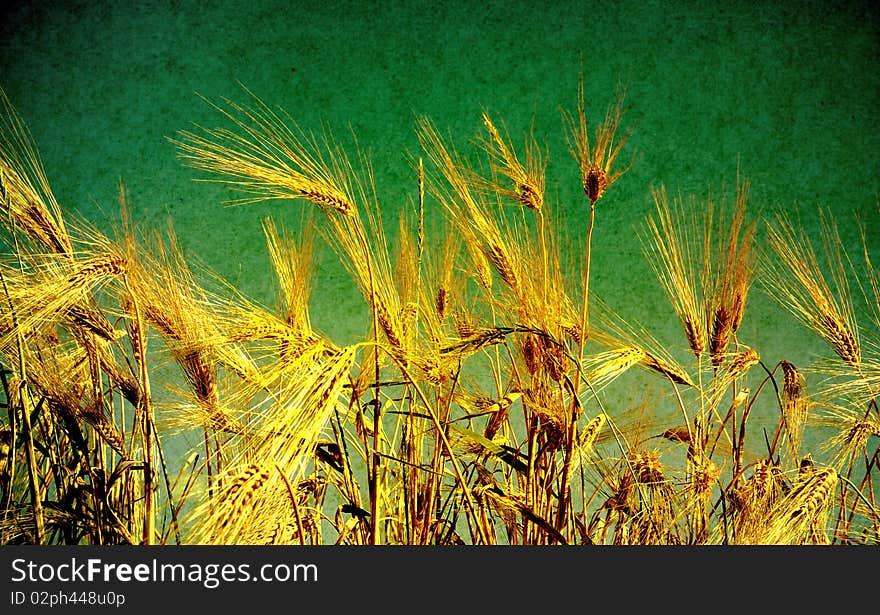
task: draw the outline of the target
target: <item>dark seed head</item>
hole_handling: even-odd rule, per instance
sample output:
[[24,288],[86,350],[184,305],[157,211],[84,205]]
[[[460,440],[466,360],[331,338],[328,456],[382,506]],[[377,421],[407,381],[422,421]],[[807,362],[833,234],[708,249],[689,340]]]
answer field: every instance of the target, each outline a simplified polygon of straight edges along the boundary
[[590,169],[584,179],[583,183],[584,193],[593,205],[603,195],[607,186],[607,180],[605,172],[601,169]]

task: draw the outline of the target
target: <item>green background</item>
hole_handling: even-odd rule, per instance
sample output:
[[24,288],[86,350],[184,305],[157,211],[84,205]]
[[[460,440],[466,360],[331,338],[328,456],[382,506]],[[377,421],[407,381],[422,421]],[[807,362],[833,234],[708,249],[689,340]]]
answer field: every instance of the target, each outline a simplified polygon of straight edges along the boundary
[[[117,210],[117,182],[121,178],[130,190],[136,221],[161,226],[170,217],[189,258],[216,271],[258,300],[273,301],[272,281],[260,221],[269,214],[295,228],[304,204],[286,201],[235,208],[222,205],[234,195],[222,185],[192,181],[202,174],[182,166],[168,137],[193,124],[221,125],[220,117],[195,95],[245,101],[244,85],[269,104],[283,107],[304,128],[318,130],[325,125],[347,142],[349,126],[373,158],[381,207],[389,222],[415,194],[415,180],[406,154],[419,152],[414,127],[417,116],[428,116],[466,152],[479,130],[482,109],[503,120],[518,144],[534,119],[536,136],[549,147],[548,200],[564,213],[569,240],[578,243],[586,225],[577,167],[568,153],[559,108],[575,110],[578,75],[583,71],[591,117],[603,113],[619,81],[628,84],[626,126],[634,131],[629,145],[639,151],[639,161],[598,204],[591,290],[627,318],[637,318],[686,359],[680,327],[645,259],[636,233],[653,207],[649,188],[663,184],[673,193],[698,194],[734,186],[738,165],[752,181],[752,207],[769,212],[798,208],[809,233],[818,238],[817,206],[830,207],[839,218],[845,243],[858,247],[857,216],[865,221],[871,247],[880,247],[878,160],[880,149],[880,15],[866,3],[807,3],[591,2],[289,2],[98,2],[13,3],[0,21],[0,84],[33,132],[58,201],[103,226]],[[785,357],[802,366],[827,353],[825,347],[755,289],[740,337],[760,352],[768,366]],[[324,249],[313,298],[313,324],[339,342],[354,341],[367,329],[366,310],[352,282],[330,249]]]

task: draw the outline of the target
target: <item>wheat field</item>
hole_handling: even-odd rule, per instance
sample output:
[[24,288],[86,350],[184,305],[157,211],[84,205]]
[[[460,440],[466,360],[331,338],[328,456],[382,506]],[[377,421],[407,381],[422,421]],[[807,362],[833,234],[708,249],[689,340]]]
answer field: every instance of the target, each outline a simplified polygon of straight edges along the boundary
[[[182,130],[171,139],[182,163],[234,189],[238,206],[264,201],[303,209],[303,226],[294,232],[268,217],[262,224],[278,295],[276,305],[264,306],[186,260],[172,229],[150,229],[136,223],[126,190],[120,184],[118,221],[106,229],[68,214],[56,199],[23,119],[0,92],[0,209],[4,247],[0,271],[0,362],[5,408],[0,429],[0,541],[4,544],[197,544],[620,545],[875,544],[880,538],[880,508],[876,502],[880,440],[880,276],[875,245],[843,246],[835,218],[819,209],[823,233],[818,241],[806,235],[791,212],[755,213],[744,172],[730,196],[675,195],[675,187],[648,187],[655,210],[638,224],[645,256],[680,323],[679,346],[659,343],[648,325],[628,321],[590,292],[591,254],[611,247],[594,229],[595,218],[615,214],[604,207],[639,156],[628,144],[624,88],[608,89],[605,114],[590,115],[582,83],[575,108],[563,110],[560,124],[580,176],[585,235],[570,236],[546,187],[547,152],[534,132],[512,139],[502,120],[483,112],[476,160],[467,156],[427,117],[415,123],[421,151],[412,157],[412,200],[389,231],[368,156],[344,150],[330,132],[313,133],[247,91],[242,102],[212,101],[219,127]],[[348,269],[369,311],[362,340],[340,345],[311,326],[309,303],[317,244],[328,245]],[[761,292],[826,343],[827,357],[813,365],[762,361],[761,349],[739,330],[752,294]],[[636,371],[647,384],[638,402],[624,408],[608,399]]]

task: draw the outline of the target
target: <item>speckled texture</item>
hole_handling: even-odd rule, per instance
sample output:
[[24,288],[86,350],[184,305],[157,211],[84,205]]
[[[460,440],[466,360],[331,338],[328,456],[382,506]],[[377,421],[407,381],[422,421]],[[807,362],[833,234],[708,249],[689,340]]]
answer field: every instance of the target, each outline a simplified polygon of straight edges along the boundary
[[[635,233],[651,206],[649,187],[665,184],[671,192],[700,193],[734,185],[738,165],[753,182],[753,204],[768,211],[800,205],[807,228],[816,233],[815,205],[831,207],[842,219],[846,243],[858,240],[852,212],[868,220],[869,242],[880,246],[877,212],[880,105],[880,18],[866,3],[778,3],[612,2],[485,3],[479,2],[197,2],[183,1],[24,3],[6,12],[0,26],[0,83],[33,130],[59,201],[93,219],[115,211],[118,178],[126,181],[140,222],[157,226],[170,217],[190,257],[211,267],[260,300],[271,301],[271,279],[259,221],[268,214],[296,226],[302,204],[278,203],[223,209],[226,188],[192,181],[198,174],[181,166],[167,137],[195,122],[216,126],[218,118],[194,93],[243,100],[239,81],[269,103],[283,107],[305,128],[320,129],[322,121],[345,139],[349,124],[373,157],[381,203],[390,221],[416,188],[405,154],[418,151],[413,120],[423,113],[451,132],[463,149],[478,132],[483,107],[504,120],[514,136],[526,131],[533,117],[538,136],[551,147],[547,198],[567,214],[568,232],[576,244],[585,223],[576,167],[566,148],[558,107],[573,108],[581,61],[586,77],[590,111],[602,112],[618,80],[628,83],[626,125],[635,130],[630,143],[640,151],[639,163],[598,204],[592,290],[627,317],[637,317],[671,345],[686,346],[672,312],[644,259]],[[354,285],[327,248],[316,284],[314,323],[337,339],[348,342],[363,333],[367,315]],[[741,334],[772,364],[784,357],[803,364],[824,348],[756,292]]]

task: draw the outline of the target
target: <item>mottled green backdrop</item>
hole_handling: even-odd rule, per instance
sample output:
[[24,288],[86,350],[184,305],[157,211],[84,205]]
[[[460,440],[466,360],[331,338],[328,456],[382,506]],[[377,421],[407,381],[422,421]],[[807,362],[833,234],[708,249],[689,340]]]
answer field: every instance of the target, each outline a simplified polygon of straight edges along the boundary
[[[567,215],[567,232],[574,243],[585,228],[578,172],[566,146],[558,109],[575,107],[578,74],[585,74],[589,112],[602,113],[618,81],[628,84],[626,125],[634,130],[630,143],[641,154],[638,163],[598,204],[592,290],[624,315],[645,321],[661,340],[683,349],[685,344],[671,310],[642,255],[636,231],[652,207],[650,188],[664,183],[670,191],[700,194],[734,184],[738,165],[752,181],[752,206],[768,211],[799,206],[803,221],[816,236],[816,206],[830,207],[839,216],[845,242],[857,246],[856,214],[865,220],[871,245],[880,246],[878,159],[880,151],[880,17],[867,3],[687,2],[343,2],[196,1],[90,2],[14,2],[0,20],[0,84],[33,131],[59,202],[101,224],[116,208],[119,178],[129,187],[137,220],[160,226],[170,217],[189,257],[215,270],[257,299],[271,302],[273,289],[260,223],[269,213],[295,227],[303,205],[292,201],[225,209],[222,203],[233,195],[223,186],[192,181],[201,175],[180,165],[168,137],[196,122],[214,127],[220,119],[197,95],[245,100],[242,84],[270,104],[284,107],[304,128],[320,129],[322,123],[346,140],[349,127],[372,153],[381,204],[390,221],[416,192],[407,154],[419,152],[413,121],[425,114],[453,135],[462,150],[479,131],[481,109],[503,119],[518,143],[534,119],[536,135],[549,146],[548,199]],[[352,341],[366,330],[366,310],[354,286],[331,250],[325,249],[313,299],[313,323],[339,342]],[[826,350],[761,294],[754,292],[741,335],[771,364],[784,357],[804,365]]]

